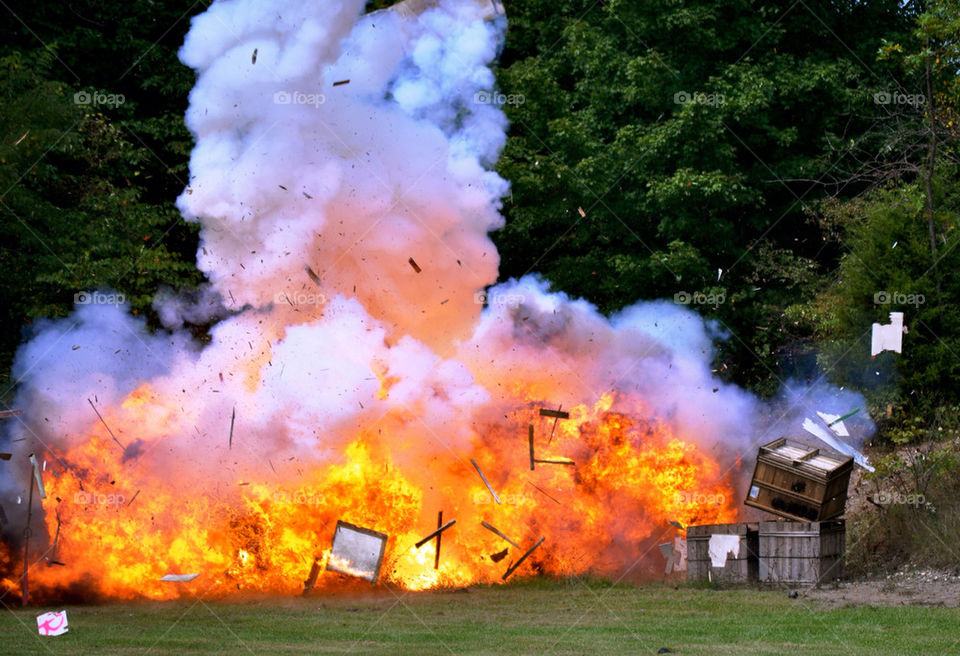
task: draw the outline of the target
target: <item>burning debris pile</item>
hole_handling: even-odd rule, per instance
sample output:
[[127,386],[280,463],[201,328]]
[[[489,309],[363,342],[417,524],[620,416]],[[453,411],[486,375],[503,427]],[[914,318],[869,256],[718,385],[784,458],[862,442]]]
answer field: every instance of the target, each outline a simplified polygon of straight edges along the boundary
[[[38,454],[47,498],[35,498],[29,575],[32,594],[52,598],[68,587],[111,598],[175,598],[187,585],[220,596],[243,590],[289,593],[342,584],[334,569],[414,590],[505,579],[515,572],[645,577],[663,568],[656,547],[670,523],[723,523],[737,519],[734,491],[758,407],[751,395],[717,380],[710,371],[715,333],[696,314],[669,302],[640,303],[609,319],[533,276],[496,285],[498,255],[487,233],[502,225],[499,207],[508,185],[490,169],[505,141],[505,117],[498,107],[483,101],[506,21],[492,4],[459,0],[362,15],[364,2],[218,1],[194,21],[180,57],[198,73],[186,120],[196,139],[189,185],[177,203],[185,217],[202,225],[198,263],[211,285],[195,306],[158,295],[157,306],[170,331],[154,335],[121,307],[84,305],[66,320],[45,322],[19,352],[13,375],[22,383],[17,403],[23,414],[6,423],[13,459],[1,464],[0,499],[9,520],[0,553],[1,594],[19,591],[18,555],[27,515],[26,490],[35,483],[25,455]],[[220,317],[203,348],[192,341],[182,323]],[[364,555],[359,570],[341,556],[356,546]],[[61,567],[40,565],[53,551]]]

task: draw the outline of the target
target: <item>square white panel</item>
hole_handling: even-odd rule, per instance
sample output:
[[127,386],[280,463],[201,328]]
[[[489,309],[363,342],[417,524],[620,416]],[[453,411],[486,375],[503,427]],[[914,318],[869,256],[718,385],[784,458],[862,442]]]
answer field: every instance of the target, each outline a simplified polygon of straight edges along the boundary
[[333,540],[331,551],[326,564],[327,570],[362,578],[376,584],[382,562],[388,535],[342,521],[338,521]]

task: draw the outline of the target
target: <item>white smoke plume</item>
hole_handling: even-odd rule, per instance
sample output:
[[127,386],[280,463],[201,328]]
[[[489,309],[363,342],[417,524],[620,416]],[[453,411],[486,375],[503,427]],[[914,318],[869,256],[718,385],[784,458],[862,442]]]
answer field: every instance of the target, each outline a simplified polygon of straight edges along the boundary
[[[759,402],[750,394],[720,381],[711,370],[717,334],[694,313],[668,301],[636,304],[607,319],[588,303],[550,290],[547,282],[533,276],[496,285],[499,257],[487,233],[503,225],[499,210],[509,185],[490,169],[505,141],[506,120],[500,108],[485,101],[505,23],[482,1],[445,0],[421,13],[386,11],[362,16],[362,1],[219,0],[195,19],[179,56],[198,74],[185,121],[195,137],[190,183],[177,202],[185,219],[201,223],[198,265],[211,283],[198,302],[186,303],[170,294],[158,295],[156,308],[172,333],[151,333],[121,307],[81,306],[71,318],[44,324],[18,354],[14,375],[21,385],[17,404],[25,413],[7,432],[18,458],[31,451],[59,452],[101,428],[87,399],[106,409],[130,469],[221,500],[227,486],[288,476],[293,470],[343,462],[344,448],[362,432],[375,432],[407,475],[431,496],[437,468],[484,443],[483,427],[534,400],[593,405],[603,394],[617,393],[614,409],[669,426],[676,435],[709,451],[726,466],[754,447]],[[204,348],[194,345],[181,326],[221,316]],[[24,468],[3,478],[4,506],[30,483]],[[176,509],[153,519],[155,528],[177,531]],[[521,387],[542,395],[528,399],[517,395]]]

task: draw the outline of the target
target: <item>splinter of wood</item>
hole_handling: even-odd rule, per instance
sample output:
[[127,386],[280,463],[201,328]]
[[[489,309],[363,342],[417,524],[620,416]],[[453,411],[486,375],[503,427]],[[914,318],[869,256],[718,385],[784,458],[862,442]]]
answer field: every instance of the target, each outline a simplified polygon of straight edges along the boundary
[[506,580],[526,559],[526,558],[544,542],[545,537],[541,537],[539,541],[525,553],[521,556],[517,562],[511,566],[503,576],[501,580]]
[[481,525],[485,528],[489,530],[497,535],[506,541],[513,546],[519,549],[521,545],[519,545],[508,537],[503,533],[496,528],[485,521],[481,521]]
[[544,490],[538,486],[529,481],[525,481],[530,485],[552,500],[559,505],[563,505],[560,502]]
[[418,548],[422,547],[425,543],[429,541],[435,537],[439,537],[441,533],[449,528],[455,524],[456,520],[455,519],[448,522],[426,536],[415,544],[415,547]]
[[528,433],[529,449],[530,465],[530,469],[532,472],[535,468],[534,443],[534,427],[530,423]]
[[309,572],[308,577],[304,583],[303,595],[309,594],[313,589],[321,569],[319,556],[315,556],[313,563]]
[[321,286],[322,284],[320,277],[315,273],[309,265],[305,265],[305,270],[308,276],[317,286]]
[[91,400],[88,397],[88,401],[102,423],[112,438],[118,446],[125,450],[125,448],[122,443],[118,440],[109,427]]
[[475,460],[471,457],[470,461],[495,500],[498,505],[502,503],[500,499],[480,469],[478,465]]
[[[436,571],[439,567],[440,552],[442,541],[442,534],[438,532],[437,537],[435,556],[434,568]],[[443,519],[443,514],[442,510],[438,512],[438,519],[437,521],[438,529],[442,527]]]
[[232,411],[230,427],[228,445],[228,449],[232,449],[232,440],[234,428],[235,418],[235,405]]

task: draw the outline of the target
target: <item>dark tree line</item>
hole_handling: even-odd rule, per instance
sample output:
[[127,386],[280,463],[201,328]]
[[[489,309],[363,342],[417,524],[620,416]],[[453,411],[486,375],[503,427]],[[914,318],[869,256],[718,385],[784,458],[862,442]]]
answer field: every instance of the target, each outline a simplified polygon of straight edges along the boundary
[[[639,299],[676,298],[713,320],[730,335],[721,352],[721,374],[767,395],[786,378],[827,372],[832,380],[864,389],[892,439],[919,439],[935,426],[960,423],[955,397],[960,366],[958,259],[957,117],[960,11],[956,0],[907,4],[895,0],[778,2],[527,0],[505,4],[510,21],[497,80],[512,127],[497,170],[513,184],[505,205],[507,227],[494,236],[503,257],[503,278],[539,271],[559,288],[613,312]],[[193,74],[175,59],[191,18],[207,3],[124,3],[104,1],[5,4],[0,64],[0,258],[6,276],[0,292],[0,363],[6,373],[16,347],[37,317],[66,315],[79,291],[108,287],[124,293],[135,311],[153,319],[149,303],[160,284],[182,289],[201,282],[194,265],[196,234],[177,214],[172,202],[185,186],[191,139],[182,122]],[[902,355],[869,356],[869,325],[904,310],[911,330]]]

